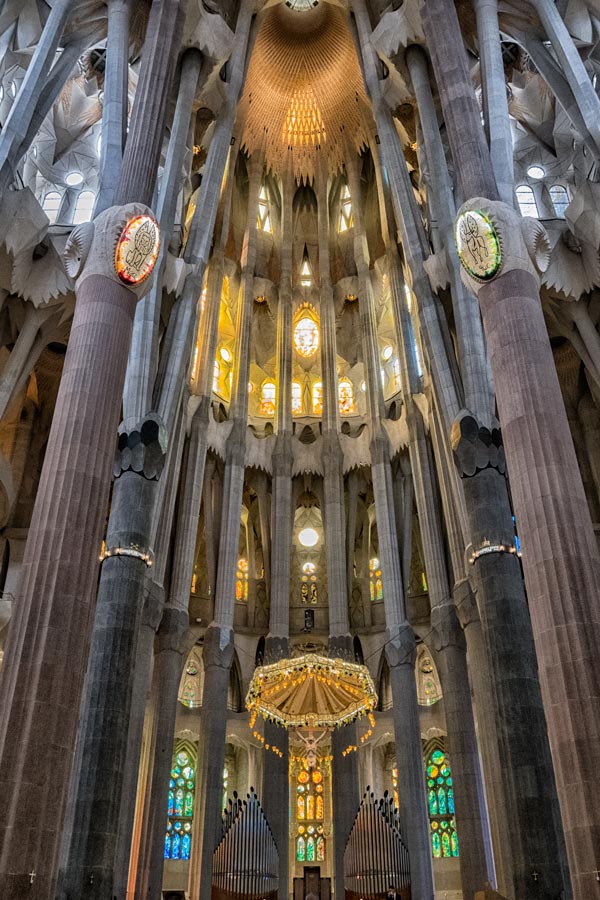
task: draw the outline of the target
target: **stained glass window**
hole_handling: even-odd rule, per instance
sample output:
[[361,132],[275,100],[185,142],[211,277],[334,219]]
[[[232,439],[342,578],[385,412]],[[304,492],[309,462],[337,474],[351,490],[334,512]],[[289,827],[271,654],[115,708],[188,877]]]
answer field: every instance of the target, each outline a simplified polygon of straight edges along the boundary
[[570,202],[567,190],[563,185],[552,185],[549,191],[555,213],[558,218],[565,218],[565,212]]
[[338,232],[345,232],[353,227],[352,205],[349,188],[346,184],[342,189],[340,199],[340,214],[338,226]]
[[323,409],[323,389],[322,382],[318,381],[313,384],[312,391],[312,411],[313,415],[318,416],[322,415]]
[[527,185],[519,185],[516,189],[516,194],[517,200],[522,216],[526,216],[530,217],[539,218],[539,212],[536,199],[532,188]]
[[324,773],[321,768],[309,769],[307,760],[304,758],[296,775],[296,818],[297,826],[296,849],[297,861],[302,862],[325,861],[324,817]]
[[248,599],[248,559],[242,558],[238,560],[236,576],[236,592],[235,599],[239,602],[246,602]]
[[394,390],[399,391],[401,387],[401,366],[399,358],[396,357],[393,361],[392,366],[392,371]]
[[370,596],[372,601],[378,601],[383,600],[383,592],[382,573],[380,567],[380,563],[379,558],[375,557],[370,560],[369,566],[370,578]]
[[221,373],[219,361],[215,359],[213,370],[213,382],[212,389],[214,393],[219,393],[220,389],[220,379]]
[[301,415],[303,411],[302,392],[302,387],[299,381],[292,381],[292,398],[291,402],[293,415]]
[[440,742],[436,740],[435,746],[431,748],[426,760],[426,771],[432,854],[434,858],[449,858],[459,856],[459,846],[454,817],[454,800],[452,775],[448,758]]
[[269,204],[269,200],[264,184],[260,189],[259,193],[258,208],[258,227],[265,232],[272,233],[272,228]]
[[265,416],[273,416],[275,412],[276,394],[276,387],[275,383],[271,381],[263,382],[261,393],[260,413]]
[[431,706],[438,702],[443,696],[441,684],[436,666],[426,645],[421,642],[417,648],[417,655],[415,667],[415,672],[418,704],[422,706]]
[[348,379],[341,379],[338,386],[338,391],[339,409],[341,415],[352,415],[355,411],[354,389],[352,382]]
[[311,316],[307,315],[303,315],[296,324],[294,331],[294,346],[299,355],[305,358],[309,358],[315,354],[319,346],[319,328],[315,319]]
[[177,740],[170,779],[168,798],[168,820],[164,846],[164,859],[189,860],[190,856],[195,786],[196,780],[195,761],[190,744]]

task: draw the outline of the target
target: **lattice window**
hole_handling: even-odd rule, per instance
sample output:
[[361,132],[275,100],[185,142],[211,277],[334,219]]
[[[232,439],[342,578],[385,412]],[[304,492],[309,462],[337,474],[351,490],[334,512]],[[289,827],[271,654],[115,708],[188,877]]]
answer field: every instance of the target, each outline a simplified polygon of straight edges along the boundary
[[302,415],[303,411],[302,386],[299,381],[293,381],[291,387],[291,397],[292,415]]
[[516,195],[521,214],[524,216],[539,218],[539,211],[536,199],[532,188],[527,185],[521,185],[516,188]]
[[313,384],[312,391],[312,414],[316,416],[321,416],[323,412],[323,386],[321,381],[318,381]]
[[90,191],[82,191],[77,198],[73,219],[73,224],[76,225],[91,220],[96,198],[95,192]]
[[563,219],[565,218],[565,212],[570,202],[569,196],[566,187],[557,184],[550,187],[549,191],[556,216]]
[[47,216],[51,224],[54,224],[57,220],[61,205],[62,205],[62,195],[56,191],[49,191],[45,196],[42,205],[43,210]]
[[301,356],[308,359],[318,351],[320,337],[318,324],[312,316],[308,315],[303,315],[298,321],[294,329],[293,339],[296,352]]

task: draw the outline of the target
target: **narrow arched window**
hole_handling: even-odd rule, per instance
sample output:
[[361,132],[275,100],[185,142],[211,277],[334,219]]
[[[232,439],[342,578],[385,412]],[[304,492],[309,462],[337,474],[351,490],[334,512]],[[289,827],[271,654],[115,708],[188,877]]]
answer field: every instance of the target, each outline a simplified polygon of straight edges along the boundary
[[258,227],[265,232],[272,233],[272,227],[269,200],[265,186],[262,185],[259,192],[258,209]]
[[76,225],[81,223],[90,221],[92,217],[96,196],[94,192],[90,191],[82,191],[77,198],[73,219],[73,224]]
[[261,392],[260,413],[265,416],[273,416],[275,412],[276,396],[276,386],[274,382],[270,381],[265,381],[262,386]]
[[49,191],[45,196],[42,204],[42,208],[52,225],[56,222],[62,203],[62,195],[56,191]]
[[318,381],[313,384],[312,391],[312,414],[316,416],[322,415],[323,409],[323,387],[321,381]]
[[352,382],[348,379],[341,379],[338,386],[338,390],[339,410],[341,415],[352,415],[355,411],[355,407],[354,390]]
[[338,226],[338,231],[341,233],[347,231],[353,227],[352,205],[350,192],[348,186],[344,185],[341,192],[340,199],[340,212]]
[[550,187],[549,191],[555,213],[558,218],[565,218],[565,212],[570,202],[567,190],[563,185],[557,184]]
[[168,819],[164,845],[164,859],[190,860],[194,800],[196,781],[195,758],[191,747],[188,742],[176,741],[175,751],[171,773],[169,787],[167,815]]
[[454,817],[454,794],[452,774],[448,757],[440,739],[434,739],[426,753],[426,768],[428,811],[430,822],[431,847],[433,857],[437,859],[459,857],[458,837]]
[[291,395],[292,413],[294,415],[301,415],[303,411],[302,392],[302,387],[299,381],[293,381],[291,387],[292,397]]
[[516,189],[516,194],[518,203],[522,216],[526,216],[530,217],[539,218],[539,212],[537,202],[532,188],[527,185],[519,185]]

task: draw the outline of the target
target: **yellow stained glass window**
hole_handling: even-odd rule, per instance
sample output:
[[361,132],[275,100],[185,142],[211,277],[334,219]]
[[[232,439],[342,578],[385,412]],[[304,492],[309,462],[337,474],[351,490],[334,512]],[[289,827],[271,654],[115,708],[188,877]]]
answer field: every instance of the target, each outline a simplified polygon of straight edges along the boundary
[[349,379],[343,379],[339,381],[338,390],[338,394],[340,414],[345,415],[354,414],[355,408],[354,389],[352,383]]
[[312,411],[313,415],[320,416],[323,412],[323,389],[322,382],[318,381],[313,384],[312,393]]
[[292,381],[292,415],[301,415],[303,411],[302,392],[302,385],[297,381]]
[[213,392],[219,393],[220,387],[220,378],[221,374],[219,360],[215,360],[213,371]]
[[294,346],[296,350],[302,357],[307,358],[311,357],[317,352],[319,345],[319,328],[317,323],[311,316],[305,315],[298,322],[294,330]]
[[236,577],[236,601],[241,602],[246,602],[248,599],[248,559],[241,558],[238,562]]
[[275,412],[276,394],[276,388],[275,383],[271,381],[267,381],[262,386],[261,393],[260,414],[267,416],[273,416]]

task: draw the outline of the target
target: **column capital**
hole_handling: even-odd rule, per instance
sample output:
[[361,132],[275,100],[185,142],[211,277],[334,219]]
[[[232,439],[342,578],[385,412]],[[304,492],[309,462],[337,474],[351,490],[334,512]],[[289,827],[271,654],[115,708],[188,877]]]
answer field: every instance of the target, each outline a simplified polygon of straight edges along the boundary
[[433,607],[431,611],[431,622],[434,645],[437,651],[442,651],[450,646],[454,646],[464,650],[466,646],[464,635],[457,613],[454,603],[449,603]]
[[144,589],[144,604],[142,612],[142,625],[156,631],[160,623],[165,601],[165,588],[150,578],[146,578]]
[[195,642],[195,636],[189,628],[189,616],[188,611],[165,605],[156,637],[155,648],[157,653],[169,650],[176,652],[182,655],[187,654]]
[[465,202],[458,211],[455,224],[455,236],[461,267],[461,277],[466,286],[478,297],[483,286],[499,276],[515,270],[522,270],[531,275],[539,286],[541,274],[549,267],[551,249],[549,239],[545,228],[538,219],[522,216],[512,207],[502,201],[492,201],[482,197],[475,197]]
[[132,471],[149,480],[159,480],[165,463],[168,443],[168,436],[166,428],[158,413],[149,413],[132,428],[128,430],[121,428],[119,434],[113,469],[114,478],[119,478],[125,471]]
[[502,475],[506,475],[506,463],[501,431],[499,427],[488,428],[480,424],[476,418],[468,410],[462,409],[451,426],[450,441],[456,467],[461,478],[468,478],[487,468],[494,468]]
[[392,668],[404,665],[410,665],[413,669],[416,661],[416,642],[414,632],[409,623],[406,621],[392,631],[388,628],[386,631],[386,639],[385,652],[388,665]]
[[227,669],[231,668],[234,652],[234,641],[233,630],[230,628],[224,628],[213,621],[208,627],[205,633],[202,657],[205,670],[212,667]]
[[477,604],[476,593],[467,579],[463,579],[454,585],[453,594],[455,607],[457,616],[463,629],[465,629],[470,625],[480,621],[479,613]]
[[138,301],[149,292],[153,280],[152,275],[160,248],[160,231],[152,210],[143,203],[130,203],[122,206],[113,206],[100,213],[93,222],[85,222],[73,229],[65,246],[63,257],[66,270],[78,289],[84,280],[92,276],[100,276],[128,289]]

